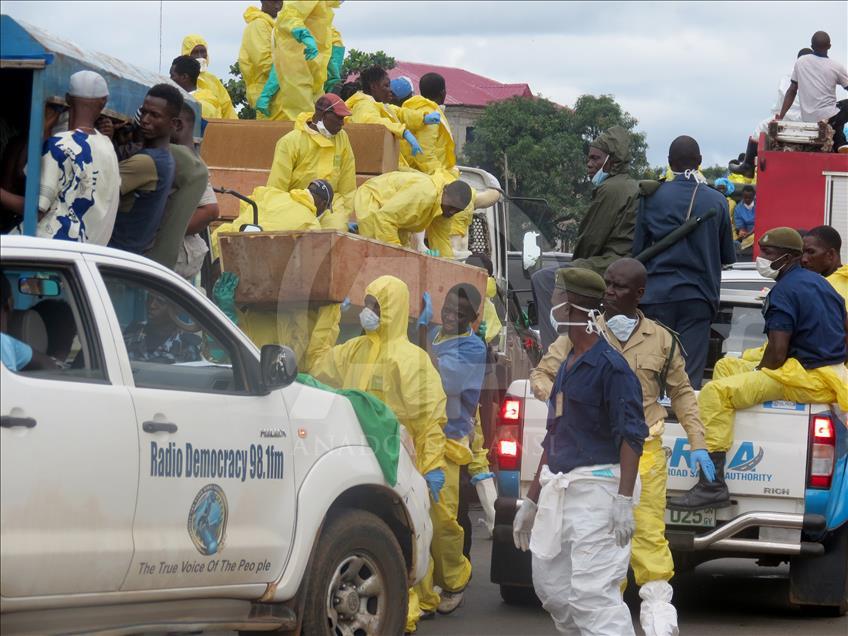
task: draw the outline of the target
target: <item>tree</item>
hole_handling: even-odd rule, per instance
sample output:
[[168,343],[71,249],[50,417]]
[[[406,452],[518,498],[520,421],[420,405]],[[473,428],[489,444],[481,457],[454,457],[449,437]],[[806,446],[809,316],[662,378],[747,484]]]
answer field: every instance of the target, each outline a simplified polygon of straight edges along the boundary
[[373,53],[364,52],[354,49],[350,49],[346,55],[342,66],[341,73],[342,83],[344,83],[350,75],[357,75],[366,68],[376,65],[380,66],[387,70],[395,68],[396,64],[395,58],[390,56],[381,50]]
[[237,61],[229,67],[229,73],[232,79],[227,79],[224,85],[231,98],[233,105],[237,111],[240,119],[256,119],[256,111],[247,103],[245,83],[243,78]]
[[465,160],[472,165],[478,165],[506,180],[505,164],[508,170],[510,196],[546,198],[554,213],[549,219],[537,218],[531,219],[547,239],[562,238],[566,250],[575,237],[578,225],[589,206],[592,186],[587,178],[585,164],[589,143],[611,125],[621,125],[632,133],[630,173],[636,178],[642,178],[651,173],[646,156],[646,143],[644,133],[634,132],[638,121],[628,113],[609,95],[596,96],[584,95],[577,100],[574,109],[565,108],[546,99],[518,97],[489,105],[475,125],[473,139],[464,146]]

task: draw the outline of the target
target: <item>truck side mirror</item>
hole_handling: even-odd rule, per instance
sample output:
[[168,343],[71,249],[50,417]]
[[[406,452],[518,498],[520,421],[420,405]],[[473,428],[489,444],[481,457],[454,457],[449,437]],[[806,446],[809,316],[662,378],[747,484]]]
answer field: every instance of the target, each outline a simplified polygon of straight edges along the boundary
[[523,269],[528,272],[532,271],[540,261],[541,253],[541,249],[538,244],[538,237],[540,236],[538,232],[528,231],[523,235],[522,258]]
[[298,372],[296,356],[290,347],[270,344],[262,346],[260,359],[261,377],[263,388],[269,391],[289,386],[296,380]]

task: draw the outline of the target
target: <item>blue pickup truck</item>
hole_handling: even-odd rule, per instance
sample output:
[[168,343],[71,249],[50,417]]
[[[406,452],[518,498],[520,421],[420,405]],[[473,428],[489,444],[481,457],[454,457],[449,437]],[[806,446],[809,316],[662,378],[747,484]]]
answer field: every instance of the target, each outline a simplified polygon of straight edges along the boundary
[[[772,401],[736,413],[735,443],[728,455],[727,480],[733,502],[731,507],[690,512],[666,510],[667,533],[678,573],[716,558],[735,557],[756,559],[759,565],[772,566],[788,561],[790,568],[790,601],[796,605],[818,607],[843,616],[848,608],[848,418],[834,405]],[[499,585],[505,602],[519,602],[532,596],[529,553],[521,553],[513,546],[512,523],[518,501],[525,494],[539,462],[548,406],[534,398],[528,379],[512,382],[503,401],[497,423],[495,447],[499,470],[499,495],[493,545],[491,579]],[[762,299],[772,281],[760,277],[754,270],[741,268],[724,271],[719,315],[712,326],[708,374],[714,361],[724,355],[739,356],[744,349],[759,346],[763,340]],[[697,480],[688,463],[688,441],[670,409],[663,441],[667,460],[669,497],[687,491]]]

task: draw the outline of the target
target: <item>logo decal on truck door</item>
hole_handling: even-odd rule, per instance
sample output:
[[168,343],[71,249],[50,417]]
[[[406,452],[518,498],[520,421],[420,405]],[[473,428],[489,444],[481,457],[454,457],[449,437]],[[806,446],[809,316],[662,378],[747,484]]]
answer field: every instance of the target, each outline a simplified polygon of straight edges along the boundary
[[228,514],[228,507],[226,497],[223,490],[217,484],[208,484],[199,491],[193,502],[188,515],[187,529],[190,537],[197,550],[203,555],[214,555],[223,548]]

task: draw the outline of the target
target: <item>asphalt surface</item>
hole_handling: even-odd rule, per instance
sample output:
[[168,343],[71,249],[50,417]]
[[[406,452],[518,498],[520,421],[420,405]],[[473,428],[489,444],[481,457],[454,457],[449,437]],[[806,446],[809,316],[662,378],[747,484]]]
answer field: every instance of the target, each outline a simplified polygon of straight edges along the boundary
[[[672,582],[675,589],[674,601],[678,611],[681,634],[685,636],[743,636],[848,636],[848,617],[808,617],[788,604],[788,567],[764,568],[756,566],[753,561],[738,559],[723,559],[699,566],[694,572],[678,576]],[[475,522],[472,549],[473,579],[467,588],[463,605],[453,614],[421,622],[416,635],[431,636],[521,635],[529,636],[557,634],[550,619],[540,606],[508,606],[501,601],[498,586],[489,582],[491,542],[484,537],[484,529]],[[638,599],[631,591],[627,595],[637,634],[643,634],[638,624]],[[479,517],[480,511],[472,509],[472,517]]]

